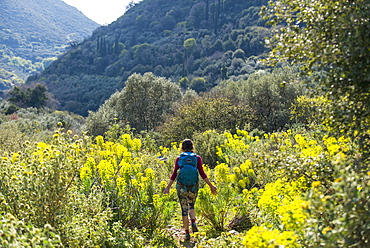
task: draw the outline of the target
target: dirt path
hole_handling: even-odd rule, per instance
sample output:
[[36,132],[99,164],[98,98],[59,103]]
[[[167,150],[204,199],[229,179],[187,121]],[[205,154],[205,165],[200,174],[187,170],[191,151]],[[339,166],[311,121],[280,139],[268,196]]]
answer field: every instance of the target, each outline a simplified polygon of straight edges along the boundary
[[178,241],[181,246],[179,247],[192,248],[196,246],[196,242],[193,237],[192,237],[190,241],[184,241],[185,231],[182,230],[177,227],[173,226],[168,226],[168,231],[174,238],[174,239]]

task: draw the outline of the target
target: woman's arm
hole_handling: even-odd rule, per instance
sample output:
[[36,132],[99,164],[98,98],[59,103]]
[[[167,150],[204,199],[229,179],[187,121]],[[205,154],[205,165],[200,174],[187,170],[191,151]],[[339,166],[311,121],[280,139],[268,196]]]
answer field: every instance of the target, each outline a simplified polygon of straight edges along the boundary
[[198,163],[197,165],[199,173],[204,181],[208,184],[211,190],[212,194],[216,195],[217,193],[217,187],[216,187],[211,183],[206,174],[204,171],[202,164],[202,160],[200,156],[198,156]]
[[197,159],[198,159],[197,164],[197,168],[199,173],[202,178],[202,179],[207,178],[207,176],[205,172],[204,171],[202,164],[202,159],[198,154]]
[[179,158],[178,157],[175,161],[175,164],[174,169],[167,186],[163,191],[164,194],[168,194],[172,185],[175,180],[177,176],[177,172],[179,168],[178,162]]

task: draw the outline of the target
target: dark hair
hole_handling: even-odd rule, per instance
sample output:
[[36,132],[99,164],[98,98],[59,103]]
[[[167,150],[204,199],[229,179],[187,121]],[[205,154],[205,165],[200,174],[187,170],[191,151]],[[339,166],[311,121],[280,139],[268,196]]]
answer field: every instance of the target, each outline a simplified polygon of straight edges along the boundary
[[192,140],[188,139],[184,139],[186,140],[183,140],[182,144],[181,149],[183,152],[194,152],[194,146]]

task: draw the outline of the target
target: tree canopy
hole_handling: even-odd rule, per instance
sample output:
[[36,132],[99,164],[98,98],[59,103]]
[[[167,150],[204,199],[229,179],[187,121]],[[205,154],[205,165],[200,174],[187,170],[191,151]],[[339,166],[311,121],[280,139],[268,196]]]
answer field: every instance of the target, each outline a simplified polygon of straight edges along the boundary
[[291,0],[283,0],[281,1],[270,1],[268,7],[264,7],[261,12],[265,19],[269,20],[269,24],[275,25],[277,29],[275,35],[268,42],[272,48],[270,55],[270,61],[288,61],[301,65],[304,72],[311,76],[318,75],[313,77],[319,84],[329,99],[333,101],[327,120],[331,127],[340,132],[346,131],[353,135],[360,134],[364,152],[369,142],[370,107],[370,100],[369,96],[370,88],[370,6],[368,0],[315,0],[311,1]]
[[254,114],[256,117],[255,123],[258,128],[267,132],[272,132],[278,130],[282,130],[293,123],[291,117],[290,109],[292,105],[299,96],[306,94],[306,93],[302,84],[302,80],[295,68],[277,68],[271,72],[265,71],[261,71],[250,75],[248,79],[235,81],[229,80],[221,82],[220,84],[212,89],[212,93],[221,96],[226,97],[236,105],[247,105],[252,109]]
[[134,74],[128,79],[123,90],[115,93],[101,106],[97,112],[90,112],[86,125],[86,130],[93,135],[104,134],[113,122],[128,122],[131,126],[139,131],[151,131],[156,127],[163,123],[165,116],[171,112],[173,105],[181,96],[180,87],[169,80],[162,77],[155,77],[153,73],[145,73],[144,75]]
[[14,87],[10,93],[11,97],[10,96],[9,101],[13,103],[18,105],[20,107],[33,107],[40,108],[45,106],[48,99],[46,92],[47,90],[45,86],[41,84],[37,84],[33,89],[29,88],[25,89],[22,89],[18,87]]

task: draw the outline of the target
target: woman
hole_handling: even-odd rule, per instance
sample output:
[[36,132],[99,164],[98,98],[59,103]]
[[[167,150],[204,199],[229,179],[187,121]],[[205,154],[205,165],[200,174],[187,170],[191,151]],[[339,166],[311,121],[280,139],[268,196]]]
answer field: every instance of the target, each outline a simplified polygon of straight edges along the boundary
[[[196,200],[199,187],[198,173],[202,178],[209,186],[211,190],[212,194],[217,194],[217,189],[210,181],[205,173],[203,169],[202,162],[202,158],[194,153],[194,147],[193,142],[189,139],[185,139],[182,143],[181,152],[180,156],[176,158],[174,169],[169,182],[163,193],[168,194],[172,185],[176,178],[177,178],[176,188],[182,212],[182,217],[183,227],[186,233],[185,236],[185,240],[190,240],[189,225],[189,221],[188,216],[190,216],[191,222],[192,231],[197,233],[198,229],[196,223],[194,206]],[[180,171],[178,176],[178,170]]]

